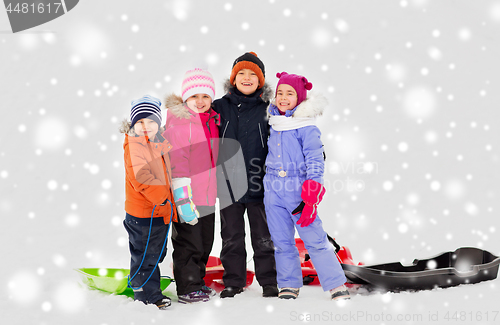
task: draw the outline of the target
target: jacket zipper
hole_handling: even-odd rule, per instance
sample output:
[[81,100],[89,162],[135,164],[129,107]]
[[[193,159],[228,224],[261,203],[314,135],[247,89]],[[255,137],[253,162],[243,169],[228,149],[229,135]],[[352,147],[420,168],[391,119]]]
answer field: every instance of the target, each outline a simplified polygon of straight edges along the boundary
[[[214,161],[212,146],[213,148],[213,140],[211,136],[210,121],[213,117],[215,120],[215,116],[212,116],[207,122],[207,127],[209,131],[209,138],[210,136],[209,142],[209,146],[211,162],[211,167],[209,170],[209,183],[210,185],[211,176],[211,172],[213,164],[213,159]],[[209,205],[208,194],[208,188],[207,186],[206,198],[207,206]]]
[[263,136],[262,134],[261,127],[260,123],[258,123],[260,136],[262,147],[263,149],[264,147]]
[[225,132],[226,132],[229,122],[229,120],[228,120],[224,129],[224,131],[222,137],[222,144],[223,144]]
[[192,124],[190,121],[189,126],[189,132],[190,130],[189,135],[189,142],[191,145],[192,131]]
[[[155,155],[152,147],[153,145],[153,143],[149,141],[147,141],[146,143],[146,147],[150,150],[149,151],[151,158],[151,163],[152,165],[155,161]],[[169,177],[167,165],[165,164],[165,170],[167,174],[166,181],[167,182]],[[160,169],[163,173],[163,164],[162,164]],[[163,162],[164,164],[165,162],[163,158],[163,157],[161,157]],[[156,164],[156,167],[158,167],[158,164]],[[169,185],[170,187],[170,182]]]

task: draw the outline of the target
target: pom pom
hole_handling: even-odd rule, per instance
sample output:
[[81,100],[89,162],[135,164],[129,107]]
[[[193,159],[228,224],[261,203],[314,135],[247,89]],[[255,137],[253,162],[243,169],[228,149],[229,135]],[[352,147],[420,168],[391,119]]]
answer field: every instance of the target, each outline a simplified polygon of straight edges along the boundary
[[308,82],[308,80],[304,77],[301,78],[302,82],[304,82],[304,88],[307,90],[311,90],[312,88],[312,83]]
[[252,51],[251,52],[247,52],[249,53],[257,57],[258,57],[256,53]]
[[289,74],[286,72],[280,72],[282,73],[278,73],[277,72],[276,77],[279,78],[283,77]]

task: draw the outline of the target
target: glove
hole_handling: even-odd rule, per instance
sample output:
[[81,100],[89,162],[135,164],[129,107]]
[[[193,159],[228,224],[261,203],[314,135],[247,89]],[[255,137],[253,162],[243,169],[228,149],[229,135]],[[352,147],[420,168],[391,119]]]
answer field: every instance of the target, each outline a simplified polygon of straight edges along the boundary
[[174,199],[176,206],[177,206],[178,216],[187,223],[191,225],[194,225],[198,223],[199,213],[197,210],[195,205],[192,200],[192,190],[190,185],[191,181],[190,178],[177,178],[172,180]]
[[301,195],[302,201],[299,205],[291,214],[296,215],[302,212],[301,216],[297,222],[302,227],[306,227],[313,223],[317,215],[317,206],[321,201],[326,191],[323,185],[313,180],[306,180],[302,185],[302,190]]

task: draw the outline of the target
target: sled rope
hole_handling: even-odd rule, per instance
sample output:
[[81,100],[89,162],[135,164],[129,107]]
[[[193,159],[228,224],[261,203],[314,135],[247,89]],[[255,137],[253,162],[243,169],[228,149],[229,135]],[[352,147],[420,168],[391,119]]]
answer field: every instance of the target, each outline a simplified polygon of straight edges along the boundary
[[[134,290],[139,290],[148,282],[159,263],[160,260],[164,249],[167,243],[169,230],[170,228],[170,223],[169,223],[163,246],[158,259],[154,267],[149,276],[141,286],[137,287],[132,287],[131,282],[140,270],[142,266],[146,256],[147,250],[149,244],[152,226],[153,220],[154,211],[156,207],[156,205],[152,209],[150,225],[146,247],[144,252],[142,261],[141,261],[140,265],[135,273],[132,277],[128,276],[128,287],[129,287]],[[171,210],[171,214],[170,219],[172,223],[173,210],[173,206],[170,200],[166,200],[169,202]]]

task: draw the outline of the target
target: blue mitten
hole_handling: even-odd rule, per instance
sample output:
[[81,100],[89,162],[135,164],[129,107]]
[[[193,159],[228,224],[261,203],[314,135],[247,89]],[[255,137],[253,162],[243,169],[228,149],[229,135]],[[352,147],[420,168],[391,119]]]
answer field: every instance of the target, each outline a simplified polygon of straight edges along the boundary
[[192,190],[190,184],[192,179],[188,178],[176,178],[172,180],[174,199],[177,209],[179,217],[185,222],[191,225],[197,224],[199,216],[199,212],[197,210],[195,205],[192,200]]

